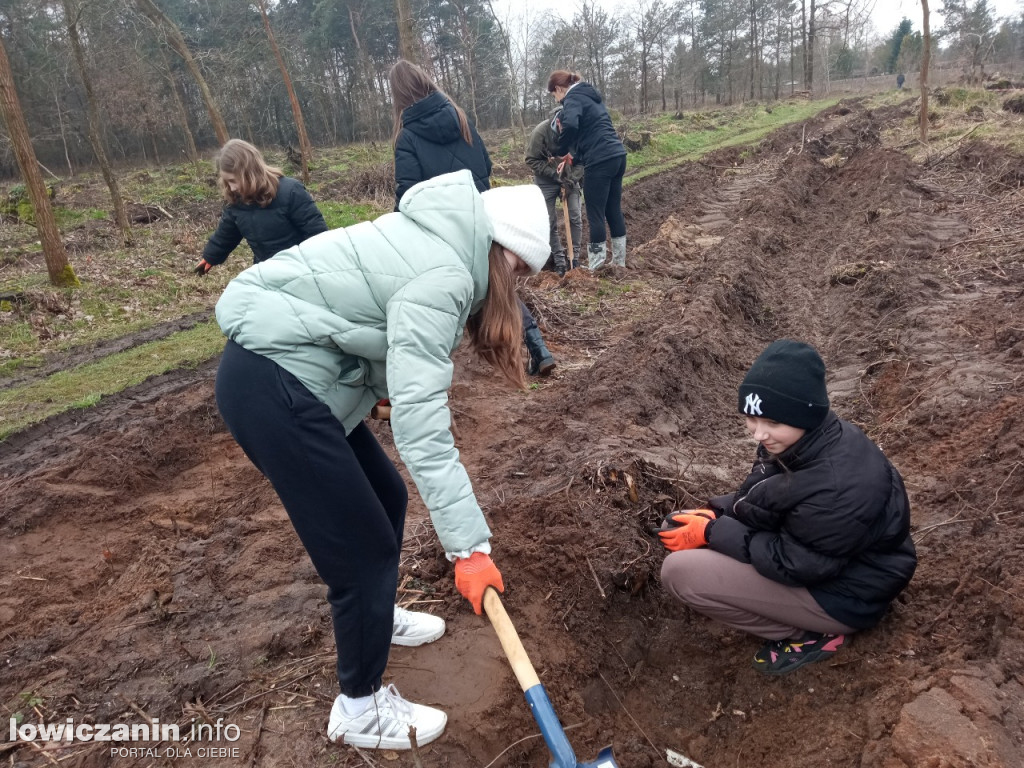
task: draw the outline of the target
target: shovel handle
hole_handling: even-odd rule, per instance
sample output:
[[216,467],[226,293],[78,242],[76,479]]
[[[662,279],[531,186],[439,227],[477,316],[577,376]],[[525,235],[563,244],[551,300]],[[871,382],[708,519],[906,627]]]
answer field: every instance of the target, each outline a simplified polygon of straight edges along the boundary
[[564,187],[562,188],[563,215],[566,243],[567,260],[571,269],[572,255],[574,251],[574,244],[572,238],[569,212],[568,207],[568,193]]
[[525,692],[535,686],[540,684],[539,678],[535,671],[523,646],[512,622],[504,608],[497,591],[489,587],[485,592],[483,599],[483,607],[496,633],[521,688]]

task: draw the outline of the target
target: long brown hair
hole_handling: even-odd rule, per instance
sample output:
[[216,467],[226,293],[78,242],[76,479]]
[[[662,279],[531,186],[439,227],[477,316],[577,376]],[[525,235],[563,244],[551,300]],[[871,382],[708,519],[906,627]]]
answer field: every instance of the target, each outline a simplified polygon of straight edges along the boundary
[[581,79],[578,74],[564,70],[556,70],[551,73],[548,80],[547,89],[548,93],[553,93],[556,87],[568,88],[575,83],[579,82]]
[[[239,203],[254,204],[265,207],[273,201],[277,194],[280,178],[284,175],[282,170],[276,167],[267,165],[258,149],[248,142],[238,139],[229,139],[214,158],[215,167],[218,173],[218,186],[224,199],[229,205]],[[221,173],[227,173],[235,176],[239,189],[235,192],[231,191],[221,177]]]
[[515,289],[516,279],[504,255],[502,247],[493,241],[488,255],[489,269],[489,285],[481,309],[469,317],[466,327],[473,350],[519,388],[525,390],[526,384],[522,351],[522,317]]
[[396,143],[402,129],[402,112],[416,102],[436,92],[444,96],[455,109],[460,126],[460,131],[467,144],[473,145],[472,133],[465,112],[442,90],[434,82],[424,69],[404,59],[399,59],[389,71],[389,77],[393,106],[393,117],[394,125],[392,143]]

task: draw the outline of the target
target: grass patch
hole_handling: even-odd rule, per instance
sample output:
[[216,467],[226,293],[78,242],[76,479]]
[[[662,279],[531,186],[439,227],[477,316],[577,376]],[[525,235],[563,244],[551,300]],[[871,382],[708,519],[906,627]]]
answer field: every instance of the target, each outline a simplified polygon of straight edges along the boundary
[[209,322],[156,341],[107,357],[99,361],[53,374],[42,381],[0,392],[0,440],[19,430],[67,410],[95,405],[101,398],[138,384],[155,375],[178,369],[194,367],[222,352],[224,339],[216,322]]
[[769,113],[763,105],[741,107],[734,111],[720,110],[709,113],[694,113],[677,122],[668,116],[660,116],[652,122],[652,139],[650,145],[627,156],[627,176],[622,183],[626,185],[684,163],[696,160],[713,151],[729,147],[754,144],[782,125],[807,119],[842,100],[838,97],[812,101],[794,100],[773,104]]
[[318,206],[323,215],[329,229],[350,226],[354,224],[374,219],[388,211],[368,203],[356,203],[329,201],[318,201]]

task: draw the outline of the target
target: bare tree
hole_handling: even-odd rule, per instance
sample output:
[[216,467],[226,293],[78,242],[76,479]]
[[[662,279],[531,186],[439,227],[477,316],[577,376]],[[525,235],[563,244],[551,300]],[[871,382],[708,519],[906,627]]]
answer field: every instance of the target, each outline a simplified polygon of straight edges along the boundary
[[34,209],[35,224],[40,236],[50,282],[56,286],[76,286],[79,282],[69,261],[54,218],[45,184],[40,173],[27,125],[21,108],[5,46],[0,38],[0,111],[7,126],[11,142]]
[[921,97],[921,103],[919,121],[921,142],[928,142],[928,94],[927,79],[931,50],[930,15],[928,0],[921,0],[923,16],[923,42],[924,48],[920,81]]
[[257,4],[269,43],[278,65],[289,98],[300,146],[302,179],[307,186],[310,182],[309,171],[309,165],[312,155],[312,147],[306,129],[302,111],[296,95],[291,79],[270,24],[266,8],[266,0],[257,0]]
[[218,141],[222,145],[228,141],[229,137],[226,125],[209,87],[187,45],[183,35],[175,23],[160,10],[153,0],[135,0],[137,7],[160,28],[163,28],[168,37],[169,42],[182,59],[199,88]]
[[[678,24],[679,12],[674,5],[667,5],[661,0],[640,0],[629,18],[636,37],[638,48],[638,64],[640,72],[640,112],[646,112],[648,108],[650,72],[655,49],[663,49],[667,40]],[[664,79],[664,70],[660,76]]]
[[[509,93],[510,116],[513,127],[518,128],[521,136],[525,135],[525,127],[517,93],[516,72],[517,67],[512,52],[511,37],[505,25],[501,23],[496,13],[492,0],[486,0],[487,7],[495,23],[502,43],[505,65],[508,69],[507,78]],[[524,90],[526,85],[526,62],[523,64],[523,84]]]
[[100,116],[78,29],[80,8],[74,8],[72,0],[62,0],[63,7],[68,35],[75,61],[85,90],[87,113],[87,130],[89,138],[111,197],[115,221],[120,232],[123,245],[127,248],[133,244],[132,230],[126,214],[124,203],[117,178],[113,172],[103,142]]
[[178,120],[186,142],[186,153],[190,162],[194,164],[198,162],[199,157],[198,150],[189,123],[187,110],[179,89],[179,84],[169,63],[165,47],[161,44],[159,48],[163,74],[168,83],[178,116]]
[[429,70],[430,63],[424,52],[422,41],[415,28],[410,5],[410,0],[396,0],[396,5],[399,40],[399,52],[401,57],[420,66]]

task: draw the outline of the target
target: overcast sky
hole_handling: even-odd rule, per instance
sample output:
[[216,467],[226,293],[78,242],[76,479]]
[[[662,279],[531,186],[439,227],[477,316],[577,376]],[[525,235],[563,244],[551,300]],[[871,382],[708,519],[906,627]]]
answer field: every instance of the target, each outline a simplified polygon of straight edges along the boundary
[[[904,16],[913,21],[913,30],[920,31],[922,27],[921,0],[876,0],[871,17],[876,30],[881,37],[894,30]],[[528,11],[529,15],[534,17],[547,10],[552,10],[567,20],[571,19],[581,5],[577,0],[495,0],[495,5],[500,17],[504,17],[505,13],[522,13]],[[1024,0],[988,0],[989,7],[995,17],[1020,16],[1024,11]],[[634,5],[633,0],[597,0],[599,4],[613,14]],[[936,9],[942,5],[942,0],[931,0],[931,27],[934,31],[941,26],[942,18]]]

